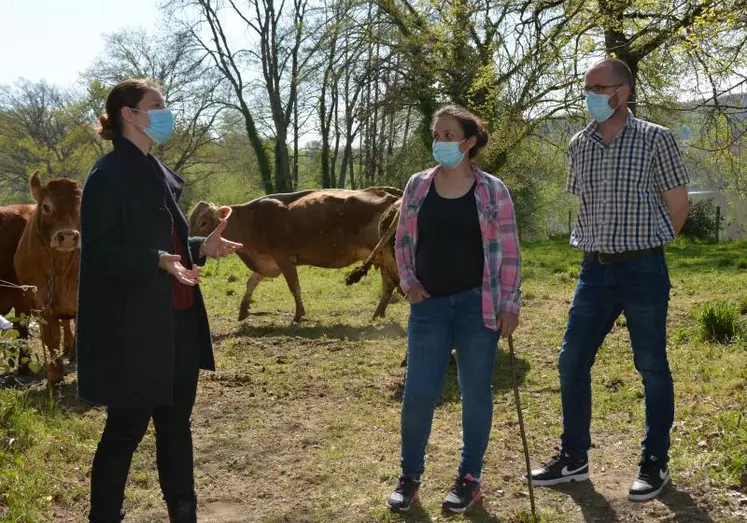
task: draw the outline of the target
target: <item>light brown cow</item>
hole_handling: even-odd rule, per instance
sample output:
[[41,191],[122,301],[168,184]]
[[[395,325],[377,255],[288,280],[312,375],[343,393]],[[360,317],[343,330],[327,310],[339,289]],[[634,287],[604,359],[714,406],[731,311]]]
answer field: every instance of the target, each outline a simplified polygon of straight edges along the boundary
[[[296,266],[309,265],[326,268],[341,268],[366,259],[379,242],[379,224],[381,216],[403,193],[400,189],[385,187],[373,187],[361,190],[329,189],[270,195],[239,205],[220,207],[204,202],[198,203],[190,217],[190,234],[205,236],[214,229],[220,220],[228,215],[228,225],[223,236],[232,241],[240,242],[245,246],[236,253],[253,272],[247,283],[247,288],[240,307],[239,320],[246,319],[253,292],[263,279],[283,274],[294,298],[296,307],[294,321],[299,321],[305,313]],[[396,264],[388,267],[386,258],[373,264],[381,268],[382,292],[374,317],[383,317],[388,303],[398,282]]]
[[65,326],[65,356],[74,359],[74,339],[68,322],[77,315],[77,295],[80,248],[79,218],[82,189],[76,181],[67,179],[54,179],[43,185],[38,170],[30,179],[31,194],[37,203],[37,207],[30,217],[19,243],[14,259],[15,270],[20,284],[37,286],[37,291],[30,296],[30,308],[41,311],[41,337],[51,356],[47,366],[48,378],[51,383],[62,381],[64,369],[62,356],[58,356],[61,338],[60,328]]
[[346,278],[346,284],[351,285],[359,282],[368,272],[372,265],[388,269],[393,269],[394,273],[389,275],[389,278],[396,282],[399,289],[399,277],[394,249],[395,245],[395,237],[399,219],[402,197],[393,202],[390,206],[381,216],[378,229],[380,240],[374,249],[362,265],[354,269]]

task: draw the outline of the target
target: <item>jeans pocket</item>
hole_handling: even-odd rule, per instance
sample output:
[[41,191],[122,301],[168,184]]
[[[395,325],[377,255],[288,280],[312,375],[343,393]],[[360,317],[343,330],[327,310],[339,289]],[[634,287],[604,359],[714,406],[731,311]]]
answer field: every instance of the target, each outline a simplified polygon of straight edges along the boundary
[[638,272],[666,274],[666,265],[664,255],[660,253],[655,253],[646,257],[629,261],[627,266],[634,271]]

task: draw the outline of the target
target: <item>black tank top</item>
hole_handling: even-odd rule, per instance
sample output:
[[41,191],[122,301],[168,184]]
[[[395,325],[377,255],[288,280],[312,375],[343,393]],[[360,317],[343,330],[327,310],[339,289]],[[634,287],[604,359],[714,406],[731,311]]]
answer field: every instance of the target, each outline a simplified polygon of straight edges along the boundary
[[475,185],[463,196],[455,199],[443,198],[438,194],[434,182],[431,186],[418,214],[418,236],[416,252],[416,276],[428,293],[434,297],[447,296],[468,290],[482,285],[484,261],[483,243],[475,197]]

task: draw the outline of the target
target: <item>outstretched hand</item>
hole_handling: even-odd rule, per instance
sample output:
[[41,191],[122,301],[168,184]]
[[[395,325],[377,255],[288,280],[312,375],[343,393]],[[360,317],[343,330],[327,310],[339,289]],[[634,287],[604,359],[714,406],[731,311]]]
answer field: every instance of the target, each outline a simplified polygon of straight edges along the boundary
[[230,255],[243,247],[243,244],[230,241],[222,237],[222,234],[228,225],[227,217],[220,221],[218,225],[209,236],[207,236],[200,249],[201,256],[206,256],[217,259]]
[[199,283],[199,278],[200,268],[195,266],[191,269],[187,269],[181,262],[181,256],[165,253],[159,257],[159,267],[174,277],[181,283],[188,286],[193,287]]

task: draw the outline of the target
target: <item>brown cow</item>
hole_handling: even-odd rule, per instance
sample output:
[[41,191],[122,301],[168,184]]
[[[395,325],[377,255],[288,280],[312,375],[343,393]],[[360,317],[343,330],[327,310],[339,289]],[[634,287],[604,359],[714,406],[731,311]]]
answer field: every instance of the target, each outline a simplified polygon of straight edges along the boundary
[[374,249],[362,265],[354,269],[346,278],[346,284],[351,285],[359,282],[368,272],[372,265],[378,266],[395,272],[389,274],[389,278],[396,282],[399,290],[399,277],[394,249],[395,245],[395,235],[399,220],[402,197],[393,202],[390,206],[381,216],[378,228],[380,240]]
[[[190,232],[195,235],[207,235],[224,216],[229,216],[224,238],[241,243],[245,246],[236,253],[253,272],[247,283],[247,288],[240,307],[239,320],[246,319],[253,291],[263,279],[283,274],[295,300],[296,309],[293,321],[299,321],[305,313],[296,266],[309,265],[326,268],[341,268],[366,259],[380,241],[378,229],[381,216],[403,193],[399,189],[384,187],[374,187],[362,190],[326,189],[265,196],[240,205],[221,207],[203,202],[198,203],[190,217]],[[374,317],[384,316],[387,305],[398,282],[396,265],[386,266],[383,258],[381,263],[373,263],[381,268],[382,282],[381,298]]]
[[[14,309],[16,318],[20,318],[22,314],[30,314],[27,301],[22,291],[14,287],[19,283],[16,276],[13,261],[17,246],[27,222],[35,209],[36,205],[13,205],[0,207],[0,315],[5,315]],[[16,320],[14,327],[19,333],[22,339],[26,339],[28,335],[28,328]],[[23,374],[28,373],[28,364],[21,362],[18,370]],[[24,359],[28,354],[21,354],[19,358]]]
[[65,356],[74,359],[74,341],[68,320],[74,319],[77,312],[77,295],[80,248],[79,218],[82,189],[76,181],[67,179],[55,179],[43,186],[38,170],[30,179],[31,194],[37,203],[37,207],[30,217],[19,243],[14,259],[15,270],[20,284],[37,286],[37,291],[31,296],[29,307],[41,311],[41,339],[51,353],[47,368],[49,382],[62,381],[64,368],[62,357],[57,355],[60,347],[60,329],[62,321],[65,333]]

